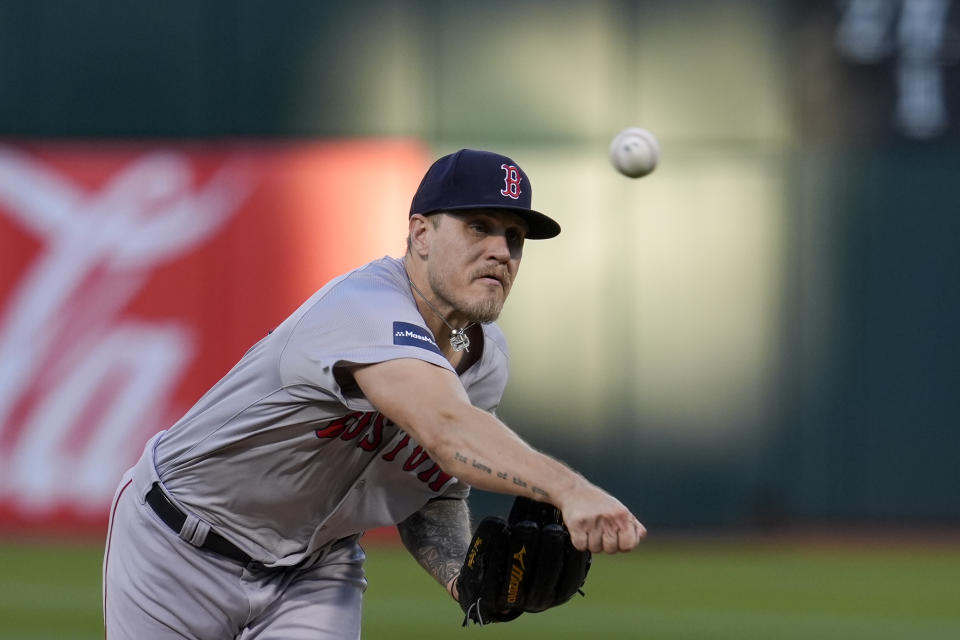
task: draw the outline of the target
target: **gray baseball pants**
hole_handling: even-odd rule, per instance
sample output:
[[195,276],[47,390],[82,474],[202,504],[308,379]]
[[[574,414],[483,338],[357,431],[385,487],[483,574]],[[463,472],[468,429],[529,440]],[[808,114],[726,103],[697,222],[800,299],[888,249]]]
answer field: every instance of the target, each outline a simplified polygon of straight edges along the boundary
[[350,640],[360,639],[362,595],[366,587],[363,566],[365,553],[353,538],[334,545],[308,567],[255,570],[210,551],[192,546],[166,526],[146,503],[128,472],[119,486],[112,506],[103,567],[103,606],[107,640],[227,639],[240,640]]

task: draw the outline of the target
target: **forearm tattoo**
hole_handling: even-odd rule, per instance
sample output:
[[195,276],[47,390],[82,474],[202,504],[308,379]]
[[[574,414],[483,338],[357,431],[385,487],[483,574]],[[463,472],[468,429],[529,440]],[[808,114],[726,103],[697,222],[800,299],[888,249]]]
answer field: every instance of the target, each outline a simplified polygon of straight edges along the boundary
[[419,563],[444,586],[458,573],[465,557],[472,536],[470,527],[469,510],[465,500],[440,498],[433,500],[398,525],[398,529],[403,544]]
[[455,460],[459,462],[470,466],[489,475],[496,475],[497,478],[504,480],[510,480],[516,486],[526,489],[537,498],[548,499],[549,495],[547,491],[535,485],[531,485],[521,477],[501,470],[496,471],[477,459],[471,459],[459,452],[455,452]]

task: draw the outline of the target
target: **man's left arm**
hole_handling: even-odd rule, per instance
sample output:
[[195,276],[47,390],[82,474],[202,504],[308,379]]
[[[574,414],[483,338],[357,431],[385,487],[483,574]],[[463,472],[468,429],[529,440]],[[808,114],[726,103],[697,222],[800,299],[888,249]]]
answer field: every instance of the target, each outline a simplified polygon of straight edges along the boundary
[[465,500],[453,498],[437,498],[430,501],[418,511],[397,525],[402,541],[407,549],[422,566],[456,599],[455,584],[472,537],[469,518],[469,510]]

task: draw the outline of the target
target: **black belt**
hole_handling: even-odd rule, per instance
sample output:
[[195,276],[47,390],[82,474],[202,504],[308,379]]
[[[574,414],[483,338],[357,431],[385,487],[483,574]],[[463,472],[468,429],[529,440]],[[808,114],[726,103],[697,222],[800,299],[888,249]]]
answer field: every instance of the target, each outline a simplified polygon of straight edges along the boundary
[[[159,485],[155,483],[146,495],[146,501],[162,521],[171,529],[179,535],[186,521],[187,517],[166,495],[161,489]],[[250,563],[253,558],[213,530],[209,531],[203,544],[199,547],[213,552],[246,565]]]

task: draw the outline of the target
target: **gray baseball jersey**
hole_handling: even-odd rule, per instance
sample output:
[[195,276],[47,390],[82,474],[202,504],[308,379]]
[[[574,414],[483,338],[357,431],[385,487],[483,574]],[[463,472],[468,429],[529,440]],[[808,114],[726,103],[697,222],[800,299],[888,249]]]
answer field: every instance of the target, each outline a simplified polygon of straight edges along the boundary
[[[415,440],[377,412],[356,387],[343,388],[333,373],[338,365],[382,362],[399,358],[414,358],[453,370],[439,350],[412,297],[402,260],[386,256],[331,281],[256,345],[174,426],[157,437],[141,464],[154,464],[151,470],[179,505],[268,567],[295,565],[332,541],[374,527],[399,523],[436,496],[466,497],[469,487],[442,471]],[[483,325],[482,357],[459,377],[473,405],[492,412],[497,408],[506,384],[507,352],[504,336],[494,324]]]

